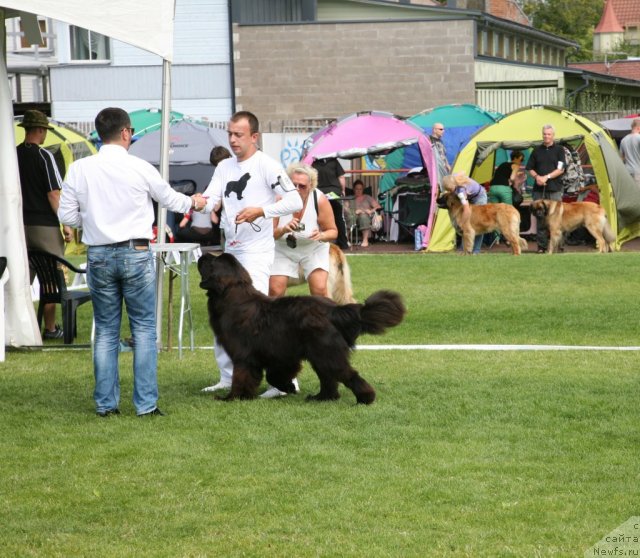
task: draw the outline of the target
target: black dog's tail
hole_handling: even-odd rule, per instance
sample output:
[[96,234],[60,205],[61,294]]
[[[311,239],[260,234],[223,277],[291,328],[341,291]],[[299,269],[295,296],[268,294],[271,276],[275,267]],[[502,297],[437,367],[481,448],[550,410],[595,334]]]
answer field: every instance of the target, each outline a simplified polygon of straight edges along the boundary
[[362,333],[377,334],[382,334],[388,328],[393,327],[401,323],[406,312],[406,309],[400,295],[392,291],[382,290],[374,293],[366,299],[360,313],[360,317]]
[[398,325],[403,319],[406,309],[399,294],[391,291],[378,291],[373,294],[362,304],[355,303],[334,307],[331,316],[331,321],[341,333],[349,346],[353,348],[357,339],[362,333],[381,334],[388,328]]

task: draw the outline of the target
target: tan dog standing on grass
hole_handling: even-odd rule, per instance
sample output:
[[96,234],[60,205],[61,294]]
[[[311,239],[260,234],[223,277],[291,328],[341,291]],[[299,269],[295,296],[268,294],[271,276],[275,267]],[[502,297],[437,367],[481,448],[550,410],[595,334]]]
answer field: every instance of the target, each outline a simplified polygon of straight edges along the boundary
[[509,242],[513,255],[521,255],[521,250],[529,248],[526,240],[520,237],[520,215],[517,209],[510,205],[500,203],[481,205],[470,205],[471,213],[470,219],[465,222],[462,218],[463,206],[455,193],[448,193],[443,196],[451,219],[462,232],[464,254],[472,254],[473,244],[476,234],[482,234],[497,231]]
[[533,201],[532,206],[532,211],[539,223],[545,224],[549,230],[550,240],[548,252],[550,254],[561,246],[564,233],[568,233],[582,226],[586,227],[590,234],[596,239],[599,252],[604,253],[612,250],[616,237],[608,222],[604,208],[594,202],[580,202],[566,203],[558,201],[544,199]]

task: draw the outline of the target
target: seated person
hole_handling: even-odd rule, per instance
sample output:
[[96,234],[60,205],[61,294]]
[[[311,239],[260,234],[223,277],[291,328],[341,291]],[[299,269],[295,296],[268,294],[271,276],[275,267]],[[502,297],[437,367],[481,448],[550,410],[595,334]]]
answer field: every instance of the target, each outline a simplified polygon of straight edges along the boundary
[[498,166],[491,181],[488,199],[489,203],[504,203],[509,205],[513,205],[513,200],[512,193],[514,188],[521,192],[522,180],[519,180],[518,174],[520,170],[520,166],[524,159],[524,154],[520,151],[513,150],[511,154],[511,158],[510,162],[505,162]]
[[371,196],[364,194],[364,183],[358,179],[353,183],[354,195],[354,199],[344,203],[345,207],[349,210],[345,212],[349,222],[347,223],[350,228],[355,223],[362,236],[361,247],[368,247],[370,238],[372,218],[375,212],[382,209],[379,203]]

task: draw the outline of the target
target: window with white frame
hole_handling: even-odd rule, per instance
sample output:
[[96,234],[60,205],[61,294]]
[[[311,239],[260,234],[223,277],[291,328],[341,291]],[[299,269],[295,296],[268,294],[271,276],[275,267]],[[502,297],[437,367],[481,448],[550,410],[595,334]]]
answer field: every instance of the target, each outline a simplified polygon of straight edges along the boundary
[[70,50],[71,60],[78,61],[101,61],[110,59],[110,46],[108,37],[89,30],[74,26],[69,26],[70,36]]
[[[8,51],[13,52],[33,51],[34,45],[28,44],[28,40],[25,35],[23,24],[21,18],[10,18],[6,20],[6,28]],[[51,51],[52,35],[49,31],[50,27],[50,19],[38,17],[38,24],[42,38],[41,43],[34,46],[41,51]]]

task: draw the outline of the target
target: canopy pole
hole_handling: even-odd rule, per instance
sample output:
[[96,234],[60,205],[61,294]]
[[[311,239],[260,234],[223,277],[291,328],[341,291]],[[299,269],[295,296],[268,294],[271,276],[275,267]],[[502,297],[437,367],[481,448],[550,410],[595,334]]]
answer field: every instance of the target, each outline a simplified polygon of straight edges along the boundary
[[[171,108],[171,63],[167,60],[163,60],[163,78],[162,93],[161,116],[160,173],[165,180],[169,181],[169,127]],[[162,253],[158,252],[156,271],[156,323],[157,343],[159,347],[162,347],[162,323],[163,291],[164,273],[165,267]],[[161,244],[165,243],[166,209],[158,204],[157,233],[156,243]]]

